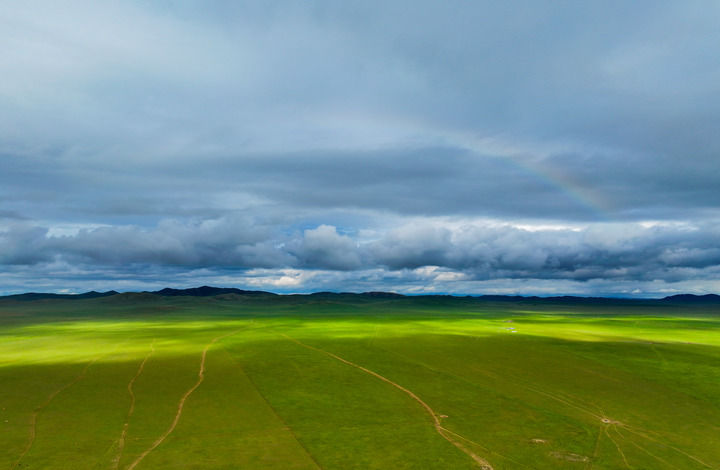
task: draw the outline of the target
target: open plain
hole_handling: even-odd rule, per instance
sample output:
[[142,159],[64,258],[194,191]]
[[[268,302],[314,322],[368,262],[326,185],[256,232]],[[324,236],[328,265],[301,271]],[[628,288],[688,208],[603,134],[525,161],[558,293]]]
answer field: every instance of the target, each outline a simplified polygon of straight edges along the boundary
[[335,294],[300,296],[249,295],[167,296],[144,293],[81,299],[2,299],[0,309],[0,469],[348,469],[475,469],[720,469],[720,307],[711,305],[648,301],[588,301],[580,299],[493,299]]

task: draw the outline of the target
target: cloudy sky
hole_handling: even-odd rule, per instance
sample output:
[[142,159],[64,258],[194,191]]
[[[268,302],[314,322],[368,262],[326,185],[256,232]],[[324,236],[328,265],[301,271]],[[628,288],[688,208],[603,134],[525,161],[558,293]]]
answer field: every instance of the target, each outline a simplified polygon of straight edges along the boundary
[[715,1],[367,1],[43,1],[2,2],[0,14],[0,294],[36,291],[130,290],[213,285],[286,292],[387,290],[416,293],[662,296],[679,292],[720,293],[720,4]]

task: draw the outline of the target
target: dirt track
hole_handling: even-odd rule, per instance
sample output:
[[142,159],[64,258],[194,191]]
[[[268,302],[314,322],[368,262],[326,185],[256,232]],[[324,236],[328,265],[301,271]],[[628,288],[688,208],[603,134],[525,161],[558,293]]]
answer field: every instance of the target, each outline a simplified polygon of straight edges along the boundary
[[147,449],[141,454],[128,466],[126,470],[132,470],[151,452],[164,442],[167,437],[174,431],[180,419],[187,398],[200,386],[204,379],[205,366],[207,353],[211,346],[222,339],[238,333],[241,329],[213,338],[205,347],[202,352],[197,382],[180,398],[175,416],[169,428]]
[[147,362],[150,357],[154,352],[154,339],[151,345],[151,349],[144,358],[137,371],[128,384],[127,389],[131,399],[130,405],[122,431],[121,435],[118,441],[118,449],[117,454],[113,462],[113,468],[117,470],[123,452],[130,420],[134,412],[136,398],[133,390],[133,386],[135,382],[142,373]]
[[82,379],[91,365],[96,362],[98,358],[96,358],[89,362],[75,378],[49,395],[43,403],[34,410],[31,416],[30,434],[28,444],[16,461],[9,469],[14,470],[31,449],[34,443],[36,437],[37,419],[40,412],[49,405],[56,396]]
[[463,445],[461,441],[456,440],[451,436],[457,436],[470,443],[466,438],[448,430],[443,427],[440,420],[440,415],[433,410],[430,406],[414,393],[406,388],[375,372],[327,351],[308,345],[288,336],[283,334],[282,336],[289,340],[294,342],[301,346],[327,355],[346,364],[359,369],[385,382],[402,391],[422,406],[431,417],[436,431],[446,440],[470,457],[484,470],[494,470],[489,462],[476,454]]

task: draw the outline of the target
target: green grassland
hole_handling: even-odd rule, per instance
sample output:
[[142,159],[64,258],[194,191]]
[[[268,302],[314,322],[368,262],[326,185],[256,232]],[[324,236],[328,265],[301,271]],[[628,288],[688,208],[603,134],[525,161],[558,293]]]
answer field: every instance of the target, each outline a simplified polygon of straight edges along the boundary
[[101,298],[77,300],[0,301],[0,469],[352,469],[482,469],[720,469],[720,307],[666,306],[643,302],[596,305],[538,302],[496,302],[446,298],[280,297],[161,297],[144,294],[124,294]]

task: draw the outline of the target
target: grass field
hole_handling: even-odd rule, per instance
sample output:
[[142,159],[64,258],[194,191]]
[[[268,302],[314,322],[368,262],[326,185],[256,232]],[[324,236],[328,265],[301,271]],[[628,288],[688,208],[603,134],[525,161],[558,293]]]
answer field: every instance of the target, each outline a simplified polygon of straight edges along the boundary
[[604,305],[491,302],[440,298],[388,299],[284,297],[252,299],[231,296],[212,298],[121,295],[87,300],[2,301],[0,305],[0,469],[339,469],[360,468],[389,469],[524,469],[720,469],[720,309],[700,306]]

